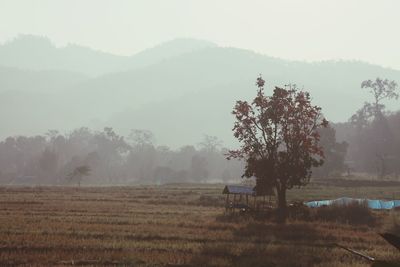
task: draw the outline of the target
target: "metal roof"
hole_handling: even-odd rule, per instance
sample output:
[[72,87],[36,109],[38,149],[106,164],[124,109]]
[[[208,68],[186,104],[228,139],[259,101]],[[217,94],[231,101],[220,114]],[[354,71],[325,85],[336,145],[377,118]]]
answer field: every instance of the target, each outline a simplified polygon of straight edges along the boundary
[[237,185],[226,185],[222,193],[225,194],[240,194],[251,195],[255,195],[255,192],[254,187]]

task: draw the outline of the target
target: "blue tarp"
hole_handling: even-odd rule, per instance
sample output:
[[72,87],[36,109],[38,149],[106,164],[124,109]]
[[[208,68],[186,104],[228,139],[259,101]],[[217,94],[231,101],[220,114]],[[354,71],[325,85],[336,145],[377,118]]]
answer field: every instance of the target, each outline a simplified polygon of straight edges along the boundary
[[360,204],[365,203],[366,203],[369,208],[374,209],[380,209],[389,210],[398,207],[400,207],[400,200],[391,200],[387,201],[383,200],[378,200],[354,198],[343,197],[338,199],[330,200],[324,200],[312,201],[304,203],[306,205],[313,208],[315,207],[328,206],[333,204],[336,205],[347,205],[356,202]]

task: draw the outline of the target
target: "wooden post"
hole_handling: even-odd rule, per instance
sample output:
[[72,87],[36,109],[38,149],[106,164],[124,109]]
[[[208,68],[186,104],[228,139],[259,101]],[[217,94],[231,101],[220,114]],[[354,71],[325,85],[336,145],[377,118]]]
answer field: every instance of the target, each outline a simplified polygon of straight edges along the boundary
[[263,197],[263,203],[262,208],[264,211],[265,207],[265,194]]
[[232,210],[233,208],[233,213],[235,213],[236,201],[236,194],[234,194],[233,205]]
[[248,207],[248,195],[246,193],[246,204]]
[[226,197],[226,207],[225,205],[226,211],[229,209],[229,192]]

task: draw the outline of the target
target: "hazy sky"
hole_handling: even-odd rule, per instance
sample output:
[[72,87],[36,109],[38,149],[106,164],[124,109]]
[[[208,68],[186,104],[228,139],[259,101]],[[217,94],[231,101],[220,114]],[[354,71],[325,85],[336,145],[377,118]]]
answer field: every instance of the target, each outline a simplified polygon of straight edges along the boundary
[[289,59],[314,60],[333,59],[356,59],[400,69],[400,37],[399,33],[400,19],[400,0],[281,0],[277,1],[255,0],[130,0],[0,0],[0,43],[8,40],[20,33],[48,36],[60,47],[70,42],[117,54],[129,55],[164,41],[180,37],[189,37],[213,41],[220,45],[245,48],[273,56]]

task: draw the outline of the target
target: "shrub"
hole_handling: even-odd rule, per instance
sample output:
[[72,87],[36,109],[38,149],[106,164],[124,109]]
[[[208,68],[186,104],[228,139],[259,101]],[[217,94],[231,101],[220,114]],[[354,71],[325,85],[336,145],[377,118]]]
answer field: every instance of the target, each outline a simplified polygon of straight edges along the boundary
[[384,230],[385,232],[389,232],[396,235],[400,236],[400,216],[396,213],[398,212],[392,212],[391,215],[386,218]]
[[294,203],[288,206],[288,217],[292,219],[306,221],[310,221],[312,218],[312,210],[308,207],[301,203],[297,202],[298,203]]
[[313,218],[318,220],[338,222],[352,224],[357,225],[361,225],[363,224],[372,226],[376,224],[377,220],[376,216],[373,213],[368,207],[368,206],[363,203],[354,202],[346,205],[334,205],[316,208],[314,211]]

